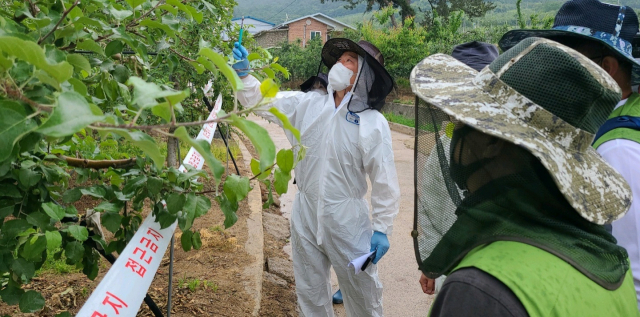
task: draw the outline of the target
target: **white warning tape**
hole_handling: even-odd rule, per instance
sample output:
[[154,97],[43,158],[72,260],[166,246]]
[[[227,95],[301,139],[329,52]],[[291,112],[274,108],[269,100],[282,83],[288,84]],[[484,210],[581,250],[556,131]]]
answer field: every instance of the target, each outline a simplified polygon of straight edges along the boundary
[[[157,271],[175,230],[177,221],[165,229],[160,229],[160,225],[155,221],[153,215],[149,214],[136,233],[86,302],[76,316],[101,317],[121,316],[130,317],[136,316]],[[203,168],[204,158],[192,147],[185,158],[183,164],[188,164],[199,170]],[[213,122],[204,125],[197,138],[212,142],[217,123]],[[212,111],[207,120],[215,119],[221,108],[223,96],[219,95]],[[183,173],[186,169],[182,164],[179,169]]]

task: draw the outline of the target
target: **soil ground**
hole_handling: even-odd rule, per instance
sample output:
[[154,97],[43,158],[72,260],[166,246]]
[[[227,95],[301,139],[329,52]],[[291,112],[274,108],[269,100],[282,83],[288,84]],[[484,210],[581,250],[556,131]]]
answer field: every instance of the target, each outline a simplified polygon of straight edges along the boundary
[[[207,214],[196,220],[193,226],[194,230],[200,231],[203,243],[201,249],[184,252],[180,245],[179,239],[181,232],[177,228],[174,258],[173,275],[172,316],[250,316],[253,309],[254,299],[244,291],[242,276],[245,267],[252,259],[243,249],[247,238],[247,218],[250,213],[246,200],[240,203],[237,223],[229,229],[224,230],[224,216],[214,199],[214,194],[207,194],[212,203],[212,207]],[[110,268],[110,264],[104,258],[100,266],[100,275],[92,282],[81,272],[64,273],[46,272],[38,274],[25,289],[34,289],[40,291],[46,300],[46,307],[36,314],[21,314],[16,306],[0,305],[0,316],[7,314],[13,316],[52,316],[63,311],[68,311],[73,315],[78,312],[92,291]],[[289,311],[295,312],[295,296],[291,296],[292,289],[279,289],[275,286],[264,283],[263,303],[267,304],[264,311],[260,316],[290,316]],[[169,252],[167,251],[149,291],[151,297],[165,314],[167,309],[168,281],[169,277]],[[271,240],[265,236],[265,257],[277,251],[271,250],[284,242]],[[81,212],[98,204],[87,197],[76,203],[76,208]],[[241,158],[236,158],[241,175],[250,175],[249,169],[245,167]],[[137,316],[153,316],[147,305],[143,303]],[[204,191],[214,189],[214,180],[204,180]],[[279,213],[279,208],[272,206],[268,212]],[[234,167],[230,162],[230,172]]]

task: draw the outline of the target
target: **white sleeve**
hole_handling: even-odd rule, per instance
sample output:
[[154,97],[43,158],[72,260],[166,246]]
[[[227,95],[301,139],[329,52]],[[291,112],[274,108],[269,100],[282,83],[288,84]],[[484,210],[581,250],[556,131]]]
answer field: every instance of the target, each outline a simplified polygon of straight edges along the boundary
[[637,166],[640,161],[640,144],[633,141],[622,139],[614,139],[606,142],[599,146],[597,150],[605,160],[608,163],[621,174],[628,183],[632,190],[633,200],[629,211],[620,219],[612,223],[613,235],[617,240],[617,244],[627,249],[630,261],[636,292],[640,291],[640,168]]
[[373,230],[389,235],[391,235],[393,226],[393,221],[399,211],[399,204],[400,192],[394,160],[391,133],[386,120],[380,115],[380,121],[373,123],[374,131],[366,131],[362,146],[363,152],[363,163],[365,171],[369,176],[372,187],[371,197]]

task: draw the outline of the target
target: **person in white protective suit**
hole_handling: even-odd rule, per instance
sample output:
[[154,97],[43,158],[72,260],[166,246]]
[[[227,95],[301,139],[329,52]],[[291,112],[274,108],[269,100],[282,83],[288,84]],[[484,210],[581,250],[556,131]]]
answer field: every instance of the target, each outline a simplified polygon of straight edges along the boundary
[[[362,40],[358,44],[347,39],[333,38],[325,44],[322,51],[322,61],[330,70],[328,76],[328,93],[324,95],[317,92],[280,93],[263,111],[273,106],[286,115],[289,120],[301,133],[301,142],[307,149],[305,157],[295,168],[298,191],[294,203],[291,219],[291,235],[294,271],[298,301],[303,316],[333,316],[330,275],[330,266],[334,267],[344,298],[345,308],[348,316],[383,316],[382,285],[379,279],[376,265],[370,265],[357,275],[346,266],[350,261],[375,250],[374,264],[388,251],[393,221],[399,210],[399,188],[394,161],[391,136],[387,121],[379,111],[393,86],[393,80],[384,68],[382,54],[371,44]],[[242,61],[233,66],[244,82],[244,89],[238,92],[238,99],[246,107],[253,106],[262,99],[257,79],[248,74],[247,50],[236,43],[234,58]],[[366,180],[368,174],[371,184],[371,215],[364,197],[368,188]],[[281,125],[278,119],[265,111],[257,114]],[[298,142],[289,131],[284,130],[293,147]]]

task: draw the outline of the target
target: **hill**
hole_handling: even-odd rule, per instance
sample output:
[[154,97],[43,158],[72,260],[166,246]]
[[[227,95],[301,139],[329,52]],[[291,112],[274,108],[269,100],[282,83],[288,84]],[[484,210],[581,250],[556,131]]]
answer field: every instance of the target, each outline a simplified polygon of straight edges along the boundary
[[[347,2],[326,0],[324,4],[317,0],[271,0],[267,1],[245,0],[236,0],[238,4],[234,11],[234,17],[246,16],[250,15],[274,23],[282,23],[286,19],[290,20],[307,15],[320,12],[354,26],[358,23],[371,18],[371,13],[365,13],[365,5],[361,4],[352,10],[343,8]],[[496,9],[490,12],[483,18],[476,21],[483,25],[510,24],[516,24],[516,0],[492,0],[496,5]],[[547,16],[553,16],[565,1],[559,0],[523,0],[522,5],[523,14],[528,17],[532,14],[538,14],[541,18]],[[607,0],[611,3],[628,5],[637,10],[640,10],[640,0]],[[428,10],[430,7],[427,0],[413,0],[412,5],[419,13],[419,9]]]

